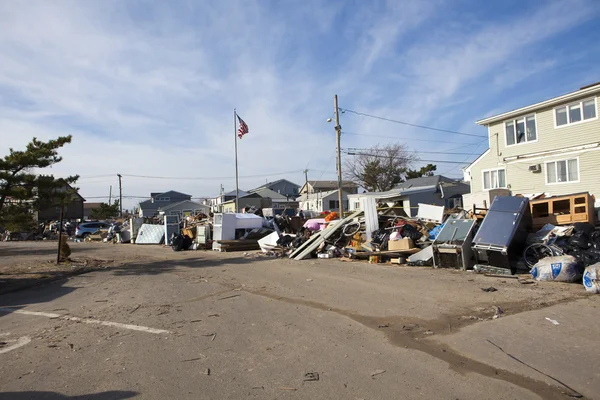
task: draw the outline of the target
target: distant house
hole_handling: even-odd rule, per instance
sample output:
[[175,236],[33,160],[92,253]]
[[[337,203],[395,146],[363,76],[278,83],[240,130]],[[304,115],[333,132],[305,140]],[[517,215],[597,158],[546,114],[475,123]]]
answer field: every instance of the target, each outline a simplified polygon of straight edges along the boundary
[[295,198],[296,198],[297,194],[291,198],[283,194],[278,193],[270,189],[266,188],[258,188],[250,191],[250,193],[255,193],[264,199],[270,199],[272,203],[272,209],[283,209],[288,208],[295,209],[298,207],[298,203]]
[[[323,192],[327,192],[338,189],[338,181],[309,181],[304,184],[300,190],[300,194],[307,194]],[[358,186],[354,183],[350,181],[342,181],[342,187],[343,191],[350,194],[354,194],[358,192]]]
[[[216,212],[218,213],[223,212],[223,204],[232,200],[235,200],[236,196],[236,191],[235,190],[228,192],[214,198],[209,199],[209,205],[212,212]],[[238,190],[239,197],[242,197],[248,195],[248,193],[242,190]]]
[[391,190],[384,192],[374,192],[349,195],[349,210],[351,211],[360,209],[360,199],[366,197],[371,197],[375,198],[379,201],[391,205],[397,203],[401,204],[407,216],[413,217],[417,215],[418,207],[419,203],[442,206],[449,208],[462,207],[462,195],[470,192],[470,185],[439,175],[434,176],[411,179],[401,183]]
[[250,191],[250,192],[257,191],[260,189],[269,189],[286,197],[291,198],[296,198],[299,193],[300,185],[294,183],[288,180],[284,179],[280,179],[280,180],[269,182]]
[[191,200],[191,195],[189,195],[175,191],[169,191],[160,193],[162,192],[151,193],[150,199],[140,203],[138,212],[140,217],[152,217],[158,214],[158,210],[173,204],[188,200]]
[[[73,196],[72,201],[66,204],[63,215],[63,219],[68,220],[82,220],[84,215],[84,204],[86,200],[76,191]],[[61,206],[50,206],[50,207],[37,211],[37,217],[38,221],[47,221],[60,219],[61,211]],[[64,182],[64,186],[57,190],[63,192],[68,190],[72,190],[72,187],[68,184]]]
[[90,218],[91,212],[95,209],[99,209],[102,203],[98,202],[85,202],[83,207],[83,220],[89,220]]
[[[329,211],[334,211],[339,212],[339,206],[338,189],[325,192],[320,192],[303,194],[296,199],[299,204],[298,209],[318,212]],[[342,198],[344,209],[348,209],[348,203],[349,193],[342,191]]]
[[238,202],[239,206],[239,210],[236,210],[235,197],[221,204],[221,212],[225,213],[232,212],[239,212],[248,207],[253,207],[257,209],[267,208],[271,208],[273,203],[270,198],[264,198],[257,193],[247,193],[243,196],[240,195]]
[[547,197],[585,192],[595,195],[596,207],[600,207],[600,174],[599,170],[600,150],[600,82],[569,93],[479,120],[477,124],[487,128],[489,147],[484,153],[463,170],[465,181],[470,181],[473,193],[485,192],[495,189],[508,189],[514,194],[528,195],[545,193]]
[[176,215],[180,217],[195,215],[202,213],[208,215],[210,211],[210,207],[197,202],[194,202],[190,200],[185,200],[180,202],[175,203],[162,207],[158,208],[158,213],[163,213],[166,215]]

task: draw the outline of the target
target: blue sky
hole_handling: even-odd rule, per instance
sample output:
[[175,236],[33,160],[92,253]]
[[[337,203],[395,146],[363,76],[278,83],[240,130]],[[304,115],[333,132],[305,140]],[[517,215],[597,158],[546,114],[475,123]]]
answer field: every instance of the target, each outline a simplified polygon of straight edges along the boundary
[[[239,143],[240,189],[247,189],[283,177],[302,184],[304,167],[309,169],[309,179],[335,179],[335,131],[325,120],[333,115],[333,94],[339,94],[340,107],[421,125],[485,136],[486,132],[474,120],[565,93],[600,80],[600,3],[594,0],[532,1],[282,1],[37,1],[19,2],[0,0],[0,150],[23,147],[33,136],[44,139],[72,133],[74,142],[60,151],[65,160],[50,171],[56,175],[80,174],[81,193],[91,201],[117,187],[116,173],[125,175],[123,183],[125,196],[147,196],[151,192],[174,189],[199,197],[216,195],[222,183],[227,191],[234,188],[233,107],[250,126],[250,133]],[[419,154],[422,159],[468,162],[486,149],[485,139],[430,131],[344,113],[342,147],[364,147],[398,141],[417,151],[455,151],[474,155]],[[439,171],[451,177],[461,177],[460,165],[437,163]],[[141,179],[129,175],[196,178],[192,179]],[[131,207],[136,199],[130,198],[124,204]]]

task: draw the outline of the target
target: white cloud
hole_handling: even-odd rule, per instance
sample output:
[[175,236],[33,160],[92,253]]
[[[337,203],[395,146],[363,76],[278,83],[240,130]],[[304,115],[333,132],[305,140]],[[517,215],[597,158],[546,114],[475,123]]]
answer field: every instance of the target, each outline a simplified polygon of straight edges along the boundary
[[[277,4],[269,8],[259,1],[231,3],[181,1],[158,3],[82,1],[27,2],[27,7],[11,2],[0,2],[0,141],[3,147],[21,147],[33,137],[46,138],[73,133],[73,143],[63,148],[64,161],[52,170],[57,174],[91,176],[107,174],[202,177],[233,176],[233,107],[250,126],[251,133],[239,143],[240,176],[270,173],[263,178],[241,178],[240,185],[245,189],[280,176],[278,172],[299,171],[285,176],[300,183],[305,179],[301,171],[309,162],[310,178],[333,178],[335,171],[332,156],[335,140],[333,125],[324,122],[333,112],[333,93],[340,93],[340,106],[417,123],[427,123],[444,128],[465,129],[475,116],[468,108],[493,84],[504,87],[521,81],[534,71],[541,74],[558,64],[548,57],[531,65],[515,65],[506,61],[560,32],[564,32],[593,15],[588,2],[570,6],[555,2],[533,13],[518,15],[509,21],[492,19],[466,27],[443,20],[445,9],[454,6],[438,2],[408,2],[346,3],[312,0],[301,5]],[[198,196],[216,194],[221,183],[231,190],[235,180],[146,180],[125,178],[125,194],[146,195],[151,191],[175,189]],[[369,134],[414,136],[422,138],[458,140],[390,123],[344,114],[341,121],[345,131]],[[89,197],[107,195],[107,178],[81,180],[82,194]],[[343,147],[361,147],[390,140],[345,135]],[[442,143],[408,142],[416,149],[451,147]]]

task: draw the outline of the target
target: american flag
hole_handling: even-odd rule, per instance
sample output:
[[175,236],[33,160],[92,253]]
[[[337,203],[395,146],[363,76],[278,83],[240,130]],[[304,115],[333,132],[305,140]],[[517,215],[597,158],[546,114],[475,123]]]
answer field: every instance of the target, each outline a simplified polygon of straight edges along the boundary
[[239,123],[238,134],[238,138],[241,139],[245,134],[249,133],[249,129],[246,123],[238,116],[237,116]]

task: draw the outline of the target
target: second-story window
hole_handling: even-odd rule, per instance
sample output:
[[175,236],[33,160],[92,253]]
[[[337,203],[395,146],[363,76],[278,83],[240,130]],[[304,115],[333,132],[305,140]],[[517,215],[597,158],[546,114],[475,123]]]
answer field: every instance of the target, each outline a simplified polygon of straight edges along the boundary
[[587,120],[594,119],[596,118],[596,98],[588,99],[560,107],[555,109],[555,121],[557,127],[574,124]]
[[509,121],[505,121],[506,145],[508,146],[537,140],[537,136],[535,114]]

